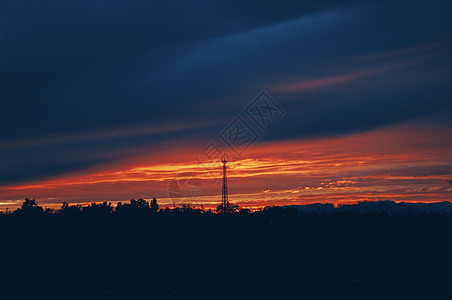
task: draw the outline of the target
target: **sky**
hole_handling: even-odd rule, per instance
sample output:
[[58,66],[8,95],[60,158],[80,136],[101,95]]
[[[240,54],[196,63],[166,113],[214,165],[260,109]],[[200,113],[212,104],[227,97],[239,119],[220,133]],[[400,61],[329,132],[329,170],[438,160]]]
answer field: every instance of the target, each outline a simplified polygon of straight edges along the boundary
[[0,2],[0,210],[18,207],[25,197],[34,198],[43,206],[58,207],[61,203],[126,202],[132,198],[157,199],[162,206],[187,204],[212,208],[221,202],[221,156],[228,155],[229,200],[244,207],[317,203],[338,204],[374,200],[415,201],[452,201],[452,103],[452,23],[448,1],[215,1],[136,1],[114,0],[44,1],[16,0]]

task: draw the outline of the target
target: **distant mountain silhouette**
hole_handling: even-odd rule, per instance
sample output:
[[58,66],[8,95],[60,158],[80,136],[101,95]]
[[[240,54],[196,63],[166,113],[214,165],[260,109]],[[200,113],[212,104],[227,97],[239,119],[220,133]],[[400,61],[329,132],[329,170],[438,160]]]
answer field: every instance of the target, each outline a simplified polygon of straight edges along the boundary
[[347,204],[336,207],[332,204],[319,204],[319,203],[303,205],[298,205],[282,206],[285,208],[292,208],[304,213],[322,213],[331,214],[335,212],[339,212],[359,214],[366,214],[370,213],[379,214],[394,215],[417,214],[432,213],[443,214],[452,212],[452,203],[447,201],[430,203],[411,203],[403,202],[397,203],[393,201],[386,200],[384,201],[366,201],[355,204]]

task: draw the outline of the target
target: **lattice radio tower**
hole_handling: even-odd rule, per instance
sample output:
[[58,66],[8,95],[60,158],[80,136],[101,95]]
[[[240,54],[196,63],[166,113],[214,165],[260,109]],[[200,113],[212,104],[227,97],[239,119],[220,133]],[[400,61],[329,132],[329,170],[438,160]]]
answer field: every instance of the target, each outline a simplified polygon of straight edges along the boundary
[[226,165],[228,161],[226,155],[225,155],[221,161],[223,164],[223,175],[222,194],[222,206],[225,211],[229,205],[228,197],[227,178],[227,167]]

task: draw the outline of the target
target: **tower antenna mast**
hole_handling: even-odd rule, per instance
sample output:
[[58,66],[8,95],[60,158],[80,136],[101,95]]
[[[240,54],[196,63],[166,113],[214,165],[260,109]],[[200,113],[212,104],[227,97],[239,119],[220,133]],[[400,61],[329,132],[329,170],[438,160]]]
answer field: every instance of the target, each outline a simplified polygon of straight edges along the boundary
[[221,162],[223,163],[223,174],[222,193],[222,207],[224,212],[226,212],[226,211],[229,206],[228,196],[227,177],[227,167],[226,165],[228,161],[226,155],[222,158]]

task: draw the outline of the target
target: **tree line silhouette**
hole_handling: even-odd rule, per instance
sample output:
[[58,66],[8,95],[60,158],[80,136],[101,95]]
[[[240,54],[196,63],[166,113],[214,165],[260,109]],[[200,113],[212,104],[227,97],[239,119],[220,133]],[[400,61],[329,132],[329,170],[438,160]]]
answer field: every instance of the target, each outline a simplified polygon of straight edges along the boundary
[[[115,208],[112,203],[107,201],[100,203],[94,202],[86,206],[83,206],[79,204],[71,205],[67,202],[63,202],[59,210],[40,207],[35,199],[25,198],[25,199],[20,208],[17,208],[14,212],[7,211],[6,214],[12,213],[18,215],[58,214],[69,215],[94,214],[99,214],[99,215],[112,213],[121,214],[152,213],[156,214],[159,210],[159,205],[156,198],[154,198],[149,202],[141,198],[137,200],[131,199],[129,203],[118,202]],[[238,205],[228,203],[224,208],[223,205],[218,205],[215,211],[191,207],[190,205],[184,204],[180,207],[175,207],[171,209],[168,207],[160,210],[161,213],[177,213],[181,212],[200,213],[215,213],[222,214],[245,213],[250,213],[251,209],[242,208]],[[0,210],[0,215],[4,214]]]
[[223,213],[186,206],[173,209],[159,207],[156,199],[149,202],[139,199],[115,205],[105,202],[86,206],[63,204],[59,210],[44,209],[34,199],[26,199],[19,209],[0,216],[0,299],[273,299],[400,298],[446,299],[452,296],[450,288],[452,269],[452,213],[434,213],[389,215],[373,212],[358,214],[351,211],[326,213],[320,212],[308,213],[289,207],[267,207],[252,213],[248,210],[234,208],[233,213]]

